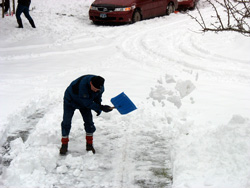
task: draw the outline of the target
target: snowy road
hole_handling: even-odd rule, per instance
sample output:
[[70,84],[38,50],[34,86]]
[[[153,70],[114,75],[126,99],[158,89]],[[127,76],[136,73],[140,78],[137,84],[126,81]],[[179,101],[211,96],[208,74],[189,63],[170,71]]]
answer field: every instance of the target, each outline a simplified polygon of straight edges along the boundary
[[[24,29],[12,29],[16,26],[15,18],[9,17],[0,20],[0,99],[0,142],[1,146],[0,153],[0,187],[7,188],[21,187],[58,188],[70,187],[75,188],[103,187],[112,188],[154,187],[175,188],[225,188],[246,188],[250,186],[250,169],[242,167],[250,166],[250,122],[249,118],[250,106],[250,55],[248,51],[250,47],[250,39],[236,33],[198,34],[199,26],[185,14],[180,13],[143,21],[132,25],[110,26],[95,26],[88,19],[88,9],[91,2],[74,0],[74,3],[63,0],[44,1],[32,0],[32,7],[36,7],[31,13],[37,26],[34,31],[24,18]],[[85,152],[85,134],[81,116],[77,111],[72,122],[68,156],[59,156],[61,134],[60,125],[62,118],[62,101],[64,90],[74,78],[90,73],[102,75],[106,79],[103,103],[110,104],[110,99],[124,91],[135,103],[138,109],[130,114],[123,116],[116,111],[107,114],[103,113],[99,117],[93,116],[97,130],[94,136],[95,155]],[[202,10],[209,14],[212,10],[202,5]]]

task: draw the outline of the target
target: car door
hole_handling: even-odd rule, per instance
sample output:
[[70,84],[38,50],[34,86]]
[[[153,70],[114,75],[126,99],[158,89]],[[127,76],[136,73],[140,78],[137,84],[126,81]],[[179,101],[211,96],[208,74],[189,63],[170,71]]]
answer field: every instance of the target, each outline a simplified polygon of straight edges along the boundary
[[158,4],[157,4],[159,0],[138,0],[137,3],[137,8],[138,6],[141,10],[141,14],[142,12],[143,19],[150,18],[156,16],[156,10],[158,6]]
[[153,0],[154,2],[154,7],[153,12],[154,16],[161,16],[166,14],[166,9],[168,0]]

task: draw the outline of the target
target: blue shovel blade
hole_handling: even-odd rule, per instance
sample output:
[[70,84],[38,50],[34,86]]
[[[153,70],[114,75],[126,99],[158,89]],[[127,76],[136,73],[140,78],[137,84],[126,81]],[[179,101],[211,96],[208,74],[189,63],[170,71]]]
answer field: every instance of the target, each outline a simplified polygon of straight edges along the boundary
[[115,97],[111,99],[111,102],[119,112],[121,114],[127,114],[136,109],[137,109],[133,102],[130,100],[124,92],[122,92],[122,93]]

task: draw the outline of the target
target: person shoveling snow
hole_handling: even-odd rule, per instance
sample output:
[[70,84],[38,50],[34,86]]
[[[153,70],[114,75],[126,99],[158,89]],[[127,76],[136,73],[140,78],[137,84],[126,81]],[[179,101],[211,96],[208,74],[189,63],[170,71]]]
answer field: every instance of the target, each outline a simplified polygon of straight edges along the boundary
[[102,111],[109,112],[114,108],[107,105],[101,105],[102,99],[102,95],[104,91],[104,80],[101,76],[91,75],[85,75],[78,78],[71,83],[67,88],[64,95],[64,107],[63,120],[61,124],[62,137],[61,141],[62,143],[60,151],[61,156],[67,153],[68,149],[69,135],[71,127],[71,123],[74,112],[78,108],[80,112],[84,121],[84,125],[86,133],[86,151],[92,151],[95,155],[95,150],[93,146],[93,134],[96,129],[93,121],[92,114],[91,110],[94,110],[97,114],[98,117]]

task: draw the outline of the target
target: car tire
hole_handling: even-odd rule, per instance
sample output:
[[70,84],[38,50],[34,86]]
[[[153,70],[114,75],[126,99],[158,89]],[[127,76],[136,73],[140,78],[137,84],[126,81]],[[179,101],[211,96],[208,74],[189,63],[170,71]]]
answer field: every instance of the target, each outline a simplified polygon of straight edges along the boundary
[[175,11],[175,7],[173,3],[169,3],[167,7],[166,14],[167,15],[169,15]]
[[138,11],[140,10],[135,10],[132,17],[132,23],[134,23],[142,20],[142,16],[140,12]]

